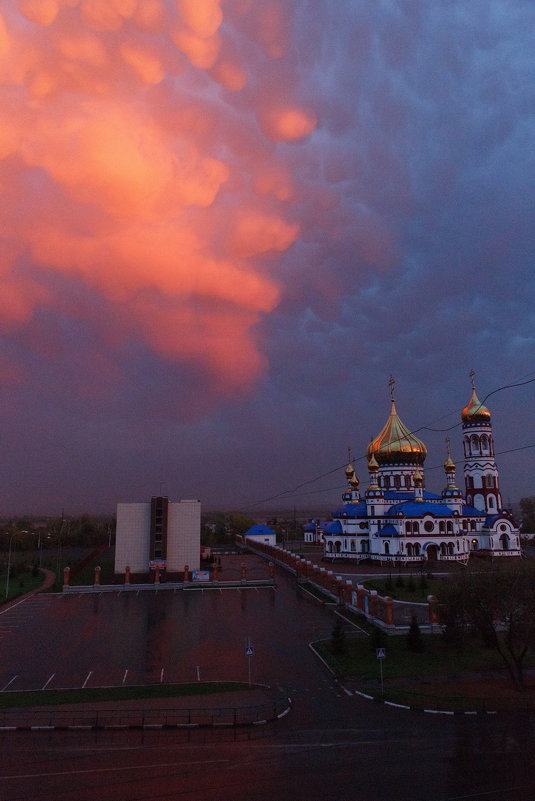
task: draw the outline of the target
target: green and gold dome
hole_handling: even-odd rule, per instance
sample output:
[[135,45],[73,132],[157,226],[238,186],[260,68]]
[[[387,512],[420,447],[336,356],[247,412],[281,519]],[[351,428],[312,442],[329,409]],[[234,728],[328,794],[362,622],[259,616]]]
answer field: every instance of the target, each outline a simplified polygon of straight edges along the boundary
[[390,415],[385,425],[378,435],[371,441],[367,449],[367,456],[369,461],[374,457],[379,465],[404,464],[415,464],[420,465],[424,463],[427,453],[427,449],[424,443],[407,428],[398,416],[394,400],[392,397]]

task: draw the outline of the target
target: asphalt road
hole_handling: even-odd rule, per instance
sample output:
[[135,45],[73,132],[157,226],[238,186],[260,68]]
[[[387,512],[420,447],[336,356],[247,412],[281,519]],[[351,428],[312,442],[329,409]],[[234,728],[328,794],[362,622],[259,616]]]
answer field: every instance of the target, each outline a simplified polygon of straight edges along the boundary
[[208,591],[188,594],[167,592],[92,596],[44,596],[27,600],[0,616],[1,687],[75,686],[148,681],[190,681],[200,668],[201,679],[246,679],[249,670],[243,642],[248,635],[254,644],[252,680],[280,686],[293,700],[292,712],[277,724],[242,730],[201,731],[7,732],[0,735],[0,800],[5,801],[101,801],[273,801],[508,801],[535,800],[534,752],[534,722],[523,715],[441,716],[394,709],[350,695],[337,685],[309,649],[308,642],[331,633],[332,620],[327,612],[296,594],[294,580],[280,572],[277,589]]

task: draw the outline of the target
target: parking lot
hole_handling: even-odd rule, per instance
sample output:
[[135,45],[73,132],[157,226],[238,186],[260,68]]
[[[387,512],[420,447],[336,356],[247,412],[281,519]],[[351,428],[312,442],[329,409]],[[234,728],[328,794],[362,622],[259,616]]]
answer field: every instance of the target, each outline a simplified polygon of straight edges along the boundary
[[[332,625],[324,611],[295,595],[294,586],[286,581],[276,589],[268,587],[247,587],[183,590],[161,588],[152,590],[102,592],[35,595],[0,613],[0,645],[3,655],[0,671],[0,691],[93,687],[200,681],[248,680],[250,668],[252,680],[270,683],[280,680],[300,662],[309,641],[319,635],[328,636]],[[223,558],[247,562],[250,574],[265,573],[265,564],[255,556]],[[295,614],[296,604],[306,606],[306,615]],[[247,637],[252,645],[253,654],[247,657],[245,650]]]

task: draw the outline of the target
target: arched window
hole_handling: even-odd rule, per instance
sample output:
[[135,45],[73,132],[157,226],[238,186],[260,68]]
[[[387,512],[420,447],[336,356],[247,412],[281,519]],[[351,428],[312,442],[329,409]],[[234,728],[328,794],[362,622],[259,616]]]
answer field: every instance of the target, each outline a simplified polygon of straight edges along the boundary
[[416,556],[420,555],[420,545],[417,543],[416,542],[413,546],[414,555]]
[[390,553],[389,544],[390,543],[386,542],[384,544],[384,552],[385,554],[389,554]]
[[450,555],[454,555],[454,544],[450,542],[449,544],[448,542],[448,554]]
[[494,509],[495,507],[495,503],[494,496],[490,495],[488,497],[488,503],[489,509]]
[[504,532],[500,537],[500,539],[501,545],[503,550],[507,550],[509,547],[509,539],[508,535]]
[[407,554],[408,556],[412,556],[413,554],[413,545],[410,543],[408,543],[407,546]]
[[394,488],[398,490],[401,488],[401,476],[397,475],[395,475],[394,478]]
[[494,477],[491,473],[486,476],[486,486],[489,488],[494,488],[495,484]]
[[448,533],[452,533],[453,531],[453,525],[452,521],[447,521],[447,531]]
[[469,475],[466,480],[467,484],[467,488],[472,489],[474,488],[474,481],[473,476]]
[[327,544],[327,550],[329,553],[333,551],[332,543],[330,540]]
[[405,475],[404,481],[406,489],[410,489],[411,485],[411,476],[409,475]]
[[384,487],[385,489],[389,489],[390,487],[390,476],[385,476],[384,479]]
[[336,541],[335,544],[335,551],[339,553],[341,549],[341,545],[340,541]]
[[472,520],[470,523],[470,529],[471,531],[475,531],[476,529],[476,522]]
[[446,554],[446,545],[443,541],[440,545],[440,549],[441,555],[445,556]]
[[419,524],[418,522],[414,522],[413,525],[413,534],[419,534]]
[[354,552],[355,552],[356,548],[356,545],[354,540],[352,538],[351,543],[351,551]]
[[441,533],[445,533],[445,523],[444,521],[440,521],[439,524],[439,532]]

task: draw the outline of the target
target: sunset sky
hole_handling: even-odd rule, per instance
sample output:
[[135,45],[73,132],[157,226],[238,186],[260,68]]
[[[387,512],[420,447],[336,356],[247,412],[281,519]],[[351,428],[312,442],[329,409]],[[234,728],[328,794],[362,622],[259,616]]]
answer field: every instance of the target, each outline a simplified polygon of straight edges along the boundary
[[[262,509],[337,507],[350,446],[362,487],[367,485],[365,446],[383,425],[389,412],[389,376],[394,375],[398,414],[428,444],[426,483],[432,491],[444,487],[445,436],[450,436],[462,481],[459,413],[470,397],[470,370],[474,368],[479,399],[501,386],[535,379],[535,4],[530,0],[119,0],[2,0],[0,7],[0,263],[1,475],[0,514],[113,512],[118,501],[143,501],[156,494],[201,499],[204,508]],[[534,382],[489,397],[498,457],[504,500],[535,494]]]

